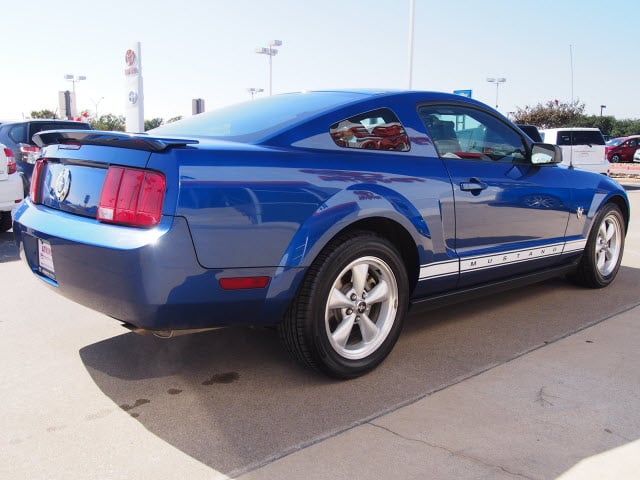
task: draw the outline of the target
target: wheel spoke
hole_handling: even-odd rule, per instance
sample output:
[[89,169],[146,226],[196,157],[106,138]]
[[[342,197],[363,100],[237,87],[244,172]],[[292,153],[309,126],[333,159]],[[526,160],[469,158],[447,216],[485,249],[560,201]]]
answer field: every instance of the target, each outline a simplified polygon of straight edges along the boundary
[[334,332],[332,333],[332,337],[335,343],[342,348],[346,348],[345,347],[350,336],[353,328],[355,319],[355,315],[349,315],[345,316]]
[[382,302],[389,299],[389,288],[388,283],[382,280],[369,292],[366,298],[367,303],[370,305]]
[[600,250],[597,254],[597,267],[599,271],[603,272],[605,267],[606,261],[606,254],[604,250]]
[[377,326],[366,314],[362,314],[359,321],[358,325],[360,329],[363,340],[365,344],[369,343],[377,337],[379,330]]
[[369,268],[369,264],[363,263],[354,266],[351,271],[352,275],[352,279],[353,289],[358,296],[360,297],[364,291],[368,274]]
[[599,228],[598,237],[600,241],[600,242],[604,242],[606,238],[607,231],[606,230],[606,222],[602,222]]
[[608,223],[607,226],[605,239],[606,237],[606,242],[609,243],[615,235],[616,231],[615,225],[612,223]]
[[328,302],[328,308],[333,309],[347,308],[353,305],[353,302],[338,288],[334,287],[331,292]]

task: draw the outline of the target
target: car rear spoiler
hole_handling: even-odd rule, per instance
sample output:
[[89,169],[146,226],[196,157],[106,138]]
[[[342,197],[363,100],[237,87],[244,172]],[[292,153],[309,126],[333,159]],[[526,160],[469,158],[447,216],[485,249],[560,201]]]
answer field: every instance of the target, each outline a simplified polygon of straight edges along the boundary
[[40,147],[57,144],[60,145],[93,145],[117,147],[154,152],[160,152],[174,147],[200,143],[196,140],[192,139],[181,139],[152,137],[145,134],[132,134],[120,132],[89,130],[53,130],[39,132],[33,136],[33,141]]

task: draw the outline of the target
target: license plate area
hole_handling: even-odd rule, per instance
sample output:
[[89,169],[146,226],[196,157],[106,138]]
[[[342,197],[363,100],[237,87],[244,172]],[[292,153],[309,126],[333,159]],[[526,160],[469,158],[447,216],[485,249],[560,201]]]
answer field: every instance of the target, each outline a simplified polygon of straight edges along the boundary
[[53,254],[51,245],[48,241],[38,238],[38,258],[39,264],[38,268],[40,273],[54,280],[55,280],[55,269],[53,259]]

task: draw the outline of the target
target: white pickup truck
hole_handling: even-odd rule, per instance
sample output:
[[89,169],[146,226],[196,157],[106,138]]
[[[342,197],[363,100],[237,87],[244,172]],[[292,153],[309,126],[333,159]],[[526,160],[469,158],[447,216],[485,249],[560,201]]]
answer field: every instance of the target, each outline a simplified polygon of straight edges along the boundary
[[6,147],[4,144],[0,144],[0,233],[5,232],[12,228],[12,211],[19,206],[22,201],[24,196],[23,183],[18,173],[12,150]]

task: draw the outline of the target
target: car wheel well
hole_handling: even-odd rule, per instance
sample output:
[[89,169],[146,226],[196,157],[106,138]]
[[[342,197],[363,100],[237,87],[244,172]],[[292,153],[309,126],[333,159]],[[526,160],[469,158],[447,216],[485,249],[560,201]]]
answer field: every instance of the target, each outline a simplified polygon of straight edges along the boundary
[[397,248],[402,257],[404,263],[408,274],[409,288],[409,292],[413,291],[417,283],[419,275],[419,257],[415,242],[407,230],[400,224],[392,220],[381,218],[367,218],[354,223],[339,232],[336,236],[355,230],[363,230],[370,231],[391,241]]
[[625,232],[629,231],[628,230],[630,217],[630,212],[627,204],[622,197],[617,196],[610,199],[609,202],[615,204],[620,210],[623,216],[625,224]]

